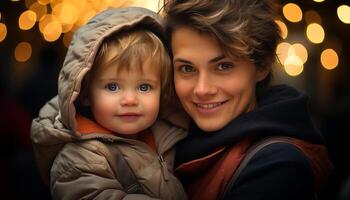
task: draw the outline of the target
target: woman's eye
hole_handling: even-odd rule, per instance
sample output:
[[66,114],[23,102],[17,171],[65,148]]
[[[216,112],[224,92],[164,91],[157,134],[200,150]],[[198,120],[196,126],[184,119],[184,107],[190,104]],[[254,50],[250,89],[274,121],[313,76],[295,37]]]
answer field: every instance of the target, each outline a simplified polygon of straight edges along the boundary
[[219,63],[218,70],[221,71],[227,70],[233,68],[233,64],[229,63],[221,63],[220,65]]
[[180,71],[184,73],[188,73],[196,71],[195,70],[192,66],[188,65],[184,65],[180,67]]
[[118,85],[119,84],[113,83],[109,83],[105,86],[105,90],[106,89],[109,91],[116,91],[120,89]]
[[152,89],[150,84],[142,84],[139,86],[139,90],[142,92],[146,92]]

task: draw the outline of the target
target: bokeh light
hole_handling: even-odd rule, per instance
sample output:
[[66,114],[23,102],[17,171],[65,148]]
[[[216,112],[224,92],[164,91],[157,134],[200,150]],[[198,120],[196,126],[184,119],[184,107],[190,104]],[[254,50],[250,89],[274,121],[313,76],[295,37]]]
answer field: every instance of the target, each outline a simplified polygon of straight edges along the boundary
[[324,0],[313,0],[313,1],[318,3],[326,1]]
[[56,17],[50,14],[47,14],[45,15],[40,19],[39,24],[39,29],[42,34],[44,30],[44,27],[49,23],[53,21],[57,21],[57,19],[55,18]]
[[62,28],[61,24],[57,21],[53,20],[54,21],[51,21],[43,27],[43,31],[42,33],[46,41],[51,42],[55,41],[59,38],[62,33]]
[[28,60],[31,57],[32,53],[32,49],[31,45],[27,42],[21,42],[16,46],[15,51],[15,59],[19,62],[24,62]]
[[283,65],[283,64],[288,56],[289,46],[290,48],[291,44],[286,42],[282,42],[279,44],[278,45],[276,49],[276,54],[278,57],[279,62]]
[[276,23],[279,27],[281,31],[281,37],[284,39],[286,39],[288,35],[288,30],[286,24],[280,20],[275,20]]
[[336,68],[338,66],[339,60],[338,55],[336,51],[332,49],[326,49],[321,53],[321,57],[320,58],[322,66],[326,69],[330,70]]
[[4,23],[0,23],[0,42],[1,42],[6,38],[7,34],[7,28],[5,24]]
[[125,6],[127,0],[116,0],[118,1],[114,0],[106,0],[107,5],[111,7],[121,7]]
[[37,18],[36,13],[31,10],[26,10],[28,11],[24,11],[20,16],[18,21],[19,27],[20,29],[24,30],[28,30],[32,28],[35,24]]
[[288,56],[295,56],[299,57],[303,64],[305,64],[308,58],[308,52],[306,48],[303,44],[299,43],[294,43],[296,44],[293,44],[289,47],[288,52]]
[[344,5],[342,5],[337,8],[337,13],[338,17],[342,22],[346,24],[350,24],[350,6]]
[[325,37],[325,33],[323,27],[320,25],[316,23],[312,23],[307,26],[306,33],[308,40],[313,43],[316,44],[322,43]]
[[301,9],[297,4],[291,3],[289,3],[284,6],[283,7],[283,14],[287,20],[294,23],[299,22],[303,19],[302,18],[303,14]]
[[141,6],[147,8],[156,12],[162,7],[162,1],[154,0],[146,0],[148,1],[142,0],[134,0],[130,2],[130,5],[133,6]]
[[40,4],[36,2],[32,4],[31,4],[29,8],[31,10],[36,13],[37,17],[37,21],[41,21],[40,20],[46,13],[47,15],[47,6]]
[[288,56],[284,63],[284,68],[287,74],[291,76],[297,76],[303,72],[303,68],[304,68],[302,61],[298,56],[295,56],[291,55],[293,56]]
[[36,0],[25,0],[25,4],[28,9],[32,4],[36,3]]
[[44,5],[50,4],[49,3],[53,0],[37,0],[39,4]]
[[89,19],[90,19],[97,14],[97,12],[90,4],[86,4],[86,5],[79,16],[79,17],[75,23],[75,25],[79,27],[87,23]]
[[60,3],[55,6],[52,11],[52,15],[54,15],[59,21],[62,25],[73,25],[77,19],[79,13],[76,11],[79,9],[72,4],[68,3]]

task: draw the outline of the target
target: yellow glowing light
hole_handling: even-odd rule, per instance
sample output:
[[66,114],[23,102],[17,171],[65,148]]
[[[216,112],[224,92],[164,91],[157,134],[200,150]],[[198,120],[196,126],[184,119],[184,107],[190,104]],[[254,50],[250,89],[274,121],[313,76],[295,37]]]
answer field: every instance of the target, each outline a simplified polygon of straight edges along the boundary
[[7,28],[5,24],[4,23],[0,23],[0,42],[1,42],[6,38],[7,32]]
[[308,38],[310,42],[317,44],[322,43],[325,37],[325,33],[324,30],[322,26],[316,23],[312,23],[307,26],[306,32],[307,38]]
[[47,5],[48,4],[52,1],[50,0],[37,0],[39,4],[43,5]]
[[285,60],[288,56],[288,51],[291,45],[292,44],[290,44],[286,42],[283,42],[279,44],[278,45],[276,49],[276,54],[278,57],[279,62],[282,64],[286,61]]
[[288,35],[288,31],[287,27],[285,23],[279,20],[275,20],[276,23],[279,27],[281,31],[281,37],[284,39],[286,39]]
[[62,33],[62,28],[61,24],[57,21],[51,21],[44,27],[43,28],[43,33],[42,31],[45,40],[51,42],[55,41],[59,38]]
[[54,16],[51,14],[46,14],[40,19],[39,24],[39,29],[42,34],[44,30],[44,27],[49,23],[53,21],[58,21],[58,19]]
[[287,74],[291,76],[297,76],[303,72],[303,68],[304,68],[302,61],[298,56],[295,56],[291,55],[293,56],[288,56],[284,63],[284,68]]
[[146,0],[148,1],[142,0],[134,0],[129,4],[127,5],[130,6],[138,6],[147,8],[155,12],[157,12],[162,6],[162,1],[154,0]]
[[342,5],[337,8],[337,13],[338,17],[342,22],[346,24],[350,24],[350,6],[344,5]]
[[33,3],[36,3],[36,0],[25,0],[25,4],[28,9]]
[[291,45],[288,50],[288,56],[294,56],[292,55],[299,57],[301,60],[303,64],[305,64],[308,58],[308,52],[304,45],[303,45],[299,43],[294,43],[296,44]]
[[18,44],[15,49],[15,59],[19,62],[24,62],[28,60],[31,57],[32,53],[32,49],[31,45],[27,42],[22,42]]
[[[73,0],[65,0],[65,3],[69,3],[68,2],[73,5],[77,8],[81,9],[85,8],[85,7],[89,1]],[[118,0],[117,0],[118,2],[120,1]]]
[[325,1],[323,0],[313,0],[313,1],[318,3],[323,2]]
[[90,4],[94,10],[98,12],[103,10],[107,8],[108,5],[107,4],[106,0],[102,0],[96,1],[97,0],[93,1],[89,1]]
[[92,7],[86,6],[85,10],[84,10],[79,18],[76,22],[75,25],[78,26],[78,27],[83,25],[87,23],[92,17],[96,15],[96,11],[91,8]]
[[121,7],[123,7],[125,5],[126,1],[127,0],[106,0],[106,2],[107,6],[116,8]]
[[27,10],[20,15],[18,23],[20,28],[20,29],[24,30],[28,30],[32,28],[35,24],[37,18],[36,13],[30,10]]
[[21,0],[19,0],[10,0],[13,2],[17,2]]
[[326,69],[330,70],[336,68],[339,62],[339,59],[337,53],[332,49],[325,49],[321,54],[321,58],[320,56],[322,66]]
[[303,19],[302,18],[303,14],[301,9],[297,4],[291,3],[287,3],[283,8],[283,14],[287,20],[294,23],[299,22]]
[[62,33],[66,33],[72,30],[74,26],[74,24],[62,24]]
[[73,5],[69,3],[59,3],[61,4],[57,4],[53,9],[52,14],[63,24],[74,24],[78,17],[78,13],[77,11],[78,9]]
[[[63,3],[61,2],[65,0],[53,0],[50,2],[50,6],[52,10],[57,4],[61,3]],[[84,2],[85,2],[85,1],[84,0]]]
[[47,6],[43,5],[40,4],[36,2],[37,3],[33,3],[30,7],[29,9],[35,12],[37,16],[37,21],[39,21],[47,12]]
[[307,24],[315,23],[322,24],[322,19],[320,15],[315,11],[314,10],[310,10],[306,12],[305,15],[305,20]]

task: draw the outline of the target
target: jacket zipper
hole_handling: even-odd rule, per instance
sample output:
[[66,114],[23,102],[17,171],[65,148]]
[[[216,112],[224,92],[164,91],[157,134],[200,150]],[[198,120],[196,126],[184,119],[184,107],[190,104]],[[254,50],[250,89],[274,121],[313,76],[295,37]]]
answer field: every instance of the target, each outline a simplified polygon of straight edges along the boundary
[[168,169],[166,165],[166,163],[163,157],[161,156],[163,155],[159,155],[159,160],[161,167],[162,173],[165,181],[169,181],[169,173]]
[[164,154],[157,152],[159,151],[155,151],[152,149],[145,143],[141,141],[136,140],[122,139],[123,140],[117,139],[117,140],[112,137],[97,137],[95,136],[92,138],[89,139],[99,139],[99,140],[111,143],[113,143],[117,141],[120,141],[125,142],[130,144],[131,143],[138,145],[144,146],[145,150],[149,151],[148,152],[156,157],[158,157],[158,160],[160,164],[163,177],[163,178],[165,181],[169,181],[169,177],[170,177],[168,168],[166,162],[162,155]]

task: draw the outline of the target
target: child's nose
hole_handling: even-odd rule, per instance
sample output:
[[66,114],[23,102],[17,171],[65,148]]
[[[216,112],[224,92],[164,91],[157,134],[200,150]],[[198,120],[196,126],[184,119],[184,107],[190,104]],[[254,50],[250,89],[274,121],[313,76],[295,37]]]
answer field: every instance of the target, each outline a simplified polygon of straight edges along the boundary
[[121,100],[121,105],[124,106],[136,106],[138,104],[138,100],[136,94],[132,92],[127,92],[123,97]]

